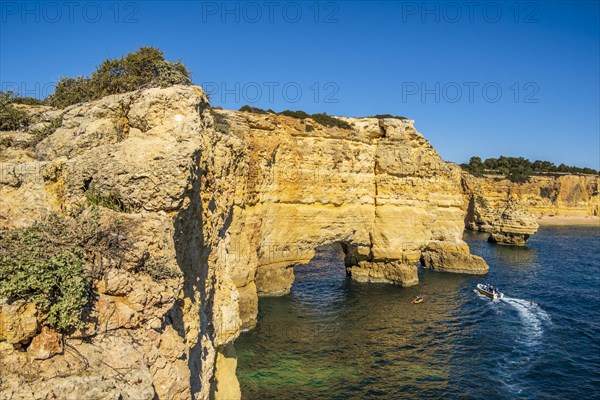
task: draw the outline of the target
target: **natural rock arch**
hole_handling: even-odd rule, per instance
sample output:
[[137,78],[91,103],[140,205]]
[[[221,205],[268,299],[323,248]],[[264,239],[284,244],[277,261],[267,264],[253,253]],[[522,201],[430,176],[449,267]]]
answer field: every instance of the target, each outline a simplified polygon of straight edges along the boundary
[[228,133],[240,141],[235,144],[244,150],[238,165],[241,173],[233,178],[231,191],[236,193],[231,224],[225,235],[225,261],[231,278],[239,293],[239,309],[242,329],[250,329],[255,325],[259,295],[281,295],[287,293],[293,281],[292,266],[309,262],[318,246],[334,242],[344,243],[347,270],[354,280],[366,282],[385,282],[408,286],[419,282],[415,265],[419,261],[435,269],[459,272],[486,273],[488,268],[482,258],[471,255],[462,235],[464,224],[463,198],[460,169],[443,161],[425,139],[414,129],[412,121],[392,118],[346,119],[355,126],[353,130],[327,128],[311,122],[311,130],[306,130],[307,121],[275,115],[214,110],[215,120],[230,127]]

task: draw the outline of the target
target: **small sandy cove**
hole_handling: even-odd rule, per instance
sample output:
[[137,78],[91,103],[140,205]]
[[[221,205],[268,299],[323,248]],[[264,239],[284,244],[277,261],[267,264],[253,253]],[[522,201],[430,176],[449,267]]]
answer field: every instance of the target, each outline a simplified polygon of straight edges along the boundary
[[540,226],[559,225],[581,225],[596,226],[600,227],[600,217],[586,216],[543,216],[545,217],[538,218],[537,221]]

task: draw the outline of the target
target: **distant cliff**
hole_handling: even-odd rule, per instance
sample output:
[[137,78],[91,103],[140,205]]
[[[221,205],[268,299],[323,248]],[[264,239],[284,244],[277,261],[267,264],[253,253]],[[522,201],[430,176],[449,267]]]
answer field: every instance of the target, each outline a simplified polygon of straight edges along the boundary
[[593,175],[556,175],[554,176],[532,176],[526,183],[515,184],[504,179],[489,177],[479,179],[481,189],[484,195],[490,202],[494,203],[508,197],[516,198],[533,214],[538,218],[546,216],[599,216],[600,200],[599,191],[600,177]]
[[599,187],[600,178],[596,175],[573,175],[531,176],[525,183],[515,183],[501,177],[492,176],[477,178],[465,172],[463,176],[463,188],[465,192],[465,203],[467,210],[465,221],[466,228],[491,233],[489,240],[509,244],[524,244],[529,236],[537,231],[538,225],[536,219],[552,217],[587,217],[598,222],[600,204]]

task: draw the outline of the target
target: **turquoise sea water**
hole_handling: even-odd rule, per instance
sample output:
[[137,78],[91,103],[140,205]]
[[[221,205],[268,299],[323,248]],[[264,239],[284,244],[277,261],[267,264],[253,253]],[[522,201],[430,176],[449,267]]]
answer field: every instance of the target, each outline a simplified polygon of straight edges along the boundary
[[[487,277],[419,271],[420,286],[405,288],[382,284],[362,284],[354,282],[345,276],[340,250],[336,247],[325,248],[307,265],[295,268],[296,279],[290,295],[278,298],[260,298],[258,326],[237,339],[238,373],[244,399],[345,399],[350,398],[413,399],[462,398],[509,399],[559,399],[598,398],[600,390],[600,229],[596,227],[545,227],[532,237],[525,249],[489,244],[483,234],[465,233],[473,253],[483,256],[491,267]],[[506,294],[502,301],[493,302],[476,294],[473,290],[477,282],[491,282]],[[424,304],[413,305],[410,300],[419,293],[427,294]]]

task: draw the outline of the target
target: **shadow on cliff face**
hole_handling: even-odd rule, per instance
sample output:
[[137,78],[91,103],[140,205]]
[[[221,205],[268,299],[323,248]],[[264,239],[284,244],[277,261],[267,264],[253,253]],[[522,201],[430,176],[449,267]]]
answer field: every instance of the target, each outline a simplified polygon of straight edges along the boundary
[[214,333],[211,325],[212,319],[212,308],[208,302],[212,299],[212,285],[208,286],[209,278],[208,257],[211,249],[205,246],[203,233],[204,223],[202,216],[202,203],[201,192],[203,171],[200,166],[201,151],[198,150],[193,154],[187,188],[183,195],[183,207],[174,219],[174,239],[177,263],[184,276],[183,289],[184,298],[178,300],[169,313],[165,325],[171,324],[188,345],[193,344],[189,349],[188,358],[188,364],[190,372],[190,387],[192,395],[202,390],[201,376],[203,367],[202,363],[210,355],[202,351],[202,333],[208,334],[211,340]]
[[464,225],[465,229],[471,229],[470,226],[475,223],[475,201],[474,196],[470,196],[466,213],[465,214],[464,221]]
[[[216,249],[214,247],[224,236],[233,218],[233,209],[228,209],[226,215],[219,216],[213,193],[218,193],[216,181],[210,170],[210,165],[204,165],[208,160],[204,160],[201,148],[193,154],[190,168],[187,188],[182,196],[183,206],[174,220],[174,239],[177,263],[183,275],[183,299],[179,299],[169,313],[163,325],[171,325],[184,340],[189,347],[188,360],[192,398],[200,392],[207,396],[213,389],[213,370],[217,349],[211,348],[215,339],[215,330],[213,324],[213,307],[215,288]],[[207,220],[202,212],[215,213],[214,218]]]

